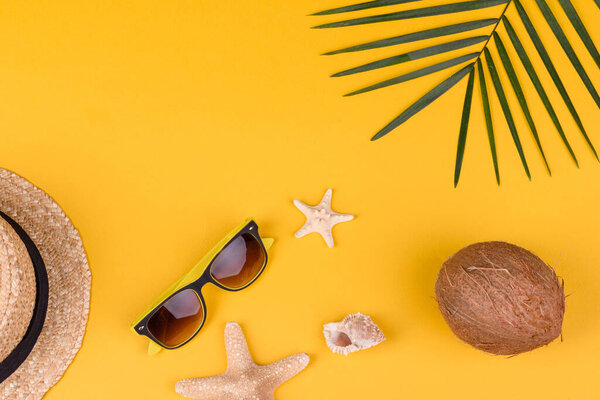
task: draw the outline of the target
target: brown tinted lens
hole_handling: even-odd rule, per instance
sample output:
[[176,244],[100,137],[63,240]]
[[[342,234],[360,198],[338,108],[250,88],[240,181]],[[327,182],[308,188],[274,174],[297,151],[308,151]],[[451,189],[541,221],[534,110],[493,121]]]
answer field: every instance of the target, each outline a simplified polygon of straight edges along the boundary
[[216,281],[225,286],[232,289],[238,289],[248,284],[259,274],[263,267],[265,262],[265,255],[262,247],[256,238],[250,234],[244,233],[228,244],[215,259],[212,264],[210,272]]
[[173,296],[156,311],[149,320],[147,326],[153,337],[166,347],[175,347],[187,341],[198,329],[202,324],[204,317],[204,312],[202,304],[197,294],[193,290],[187,289]]

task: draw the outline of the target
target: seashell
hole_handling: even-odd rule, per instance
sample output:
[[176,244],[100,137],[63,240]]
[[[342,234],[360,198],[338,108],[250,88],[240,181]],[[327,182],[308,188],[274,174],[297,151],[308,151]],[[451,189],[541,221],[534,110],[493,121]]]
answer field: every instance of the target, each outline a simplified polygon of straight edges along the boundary
[[347,315],[341,322],[334,322],[325,324],[323,332],[328,346],[332,352],[345,355],[375,346],[385,340],[385,336],[376,324],[372,320],[369,316],[359,313]]

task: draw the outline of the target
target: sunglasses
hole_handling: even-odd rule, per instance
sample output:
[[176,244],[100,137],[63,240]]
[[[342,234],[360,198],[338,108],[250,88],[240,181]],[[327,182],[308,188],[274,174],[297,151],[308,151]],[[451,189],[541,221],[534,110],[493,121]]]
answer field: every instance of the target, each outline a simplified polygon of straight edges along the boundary
[[202,328],[206,320],[206,306],[201,290],[206,283],[211,283],[222,289],[229,291],[239,291],[249,286],[261,275],[267,263],[267,249],[271,247],[274,239],[260,237],[257,224],[249,218],[234,229],[214,247],[185,275],[173,284],[130,326],[135,333],[148,337],[151,341],[148,350],[148,354],[154,354],[163,349],[175,349],[181,347],[195,337]]

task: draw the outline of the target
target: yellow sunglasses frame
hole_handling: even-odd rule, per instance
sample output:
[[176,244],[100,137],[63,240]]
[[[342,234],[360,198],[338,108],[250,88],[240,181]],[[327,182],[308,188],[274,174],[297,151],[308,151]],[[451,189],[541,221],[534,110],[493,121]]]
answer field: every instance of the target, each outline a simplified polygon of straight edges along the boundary
[[[196,263],[194,267],[171,285],[153,301],[151,305],[130,325],[130,329],[135,333],[147,337],[149,341],[148,354],[153,355],[158,353],[164,348],[168,349],[168,347],[164,347],[157,343],[154,338],[147,334],[145,326],[139,324],[156,311],[156,309],[178,291],[199,280],[203,277],[213,261],[216,257],[230,241],[246,228],[250,226],[249,230],[256,229],[255,237],[261,242],[265,250],[268,250],[274,242],[274,238],[263,238],[257,233],[258,227],[252,218],[248,218],[233,229]],[[229,291],[239,291],[249,286],[255,281],[265,268],[267,260],[265,260],[265,264],[258,275],[250,282],[242,287],[233,289],[222,285],[217,286]],[[216,284],[211,279],[205,283],[211,283]],[[204,301],[202,298],[202,305],[204,308]],[[193,335],[195,336],[201,328]]]

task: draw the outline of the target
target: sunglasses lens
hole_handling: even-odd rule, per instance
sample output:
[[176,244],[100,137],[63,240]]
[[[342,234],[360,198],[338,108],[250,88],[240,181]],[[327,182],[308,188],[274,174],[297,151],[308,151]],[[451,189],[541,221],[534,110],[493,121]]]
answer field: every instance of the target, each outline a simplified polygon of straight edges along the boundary
[[212,264],[210,272],[214,279],[225,287],[233,289],[239,289],[249,284],[260,273],[264,266],[266,258],[263,248],[255,237],[250,234],[244,233],[228,244],[215,259]]
[[203,306],[199,297],[193,290],[187,289],[176,294],[163,304],[152,316],[149,320],[147,326],[150,332],[158,342],[167,347],[175,347],[183,343],[192,337],[203,323],[204,317],[204,311]]

